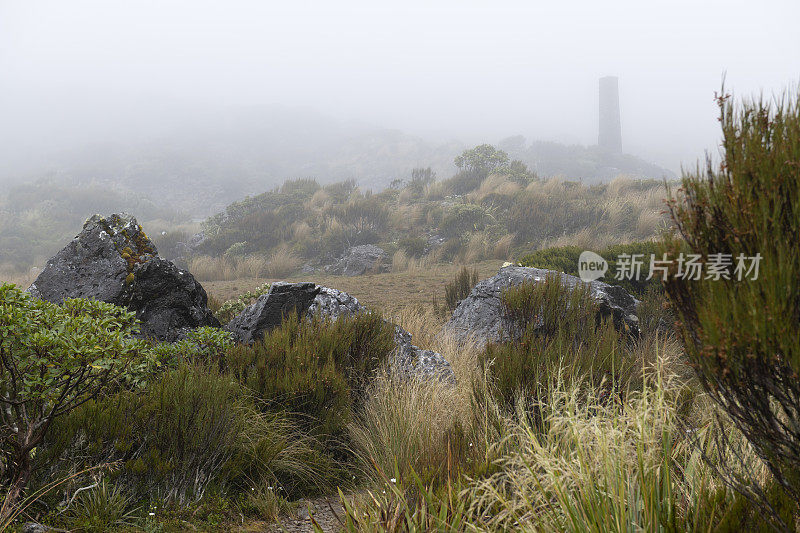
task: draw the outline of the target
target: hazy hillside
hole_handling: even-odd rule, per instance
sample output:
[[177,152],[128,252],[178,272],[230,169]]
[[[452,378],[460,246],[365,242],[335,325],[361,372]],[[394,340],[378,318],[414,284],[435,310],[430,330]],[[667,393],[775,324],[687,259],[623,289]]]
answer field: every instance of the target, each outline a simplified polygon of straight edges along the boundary
[[[9,167],[8,158],[0,172],[0,181],[38,180],[43,178],[62,185],[81,186],[90,183],[148,198],[161,207],[189,213],[192,218],[203,218],[248,195],[255,195],[283,183],[286,179],[313,178],[323,184],[353,179],[362,186],[376,190],[385,189],[393,180],[407,178],[413,168],[429,167],[440,176],[449,176],[455,171],[452,159],[467,146],[458,141],[434,142],[401,132],[360,123],[339,121],[308,109],[260,106],[220,109],[193,114],[184,112],[173,118],[169,128],[142,134],[131,134],[130,141],[100,142],[74,149],[41,155]],[[512,158],[522,160],[541,177],[559,176],[592,183],[609,180],[621,174],[639,178],[675,177],[671,172],[629,155],[607,156],[593,147],[567,146],[550,142],[527,142],[520,136],[507,139],[500,144]]]

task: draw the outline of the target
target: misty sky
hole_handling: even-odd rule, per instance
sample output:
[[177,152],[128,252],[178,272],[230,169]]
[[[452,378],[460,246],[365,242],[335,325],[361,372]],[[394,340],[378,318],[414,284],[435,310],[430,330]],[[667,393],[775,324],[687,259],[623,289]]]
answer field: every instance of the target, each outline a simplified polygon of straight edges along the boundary
[[678,171],[681,160],[688,163],[714,145],[719,133],[712,96],[727,71],[727,86],[738,95],[778,91],[797,83],[800,72],[799,0],[725,1],[438,1],[179,1],[0,0],[0,156],[37,159],[48,151],[103,140],[155,137],[180,118],[227,106],[275,104],[313,108],[338,119],[355,120],[439,140],[494,141],[517,133],[535,139],[591,144],[596,143],[597,77],[612,74],[620,77],[624,149]]

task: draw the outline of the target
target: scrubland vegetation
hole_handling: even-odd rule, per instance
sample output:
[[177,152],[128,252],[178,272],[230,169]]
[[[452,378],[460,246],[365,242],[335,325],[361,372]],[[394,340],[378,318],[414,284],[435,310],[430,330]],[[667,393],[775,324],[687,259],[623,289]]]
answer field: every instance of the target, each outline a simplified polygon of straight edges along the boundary
[[589,185],[557,179],[541,180],[520,161],[510,161],[506,152],[483,144],[456,157],[459,173],[442,181],[429,169],[416,169],[408,180],[395,180],[388,189],[376,193],[356,187],[355,181],[321,185],[313,180],[286,181],[280,188],[233,204],[203,224],[205,239],[193,252],[188,268],[202,280],[227,280],[248,277],[280,277],[294,274],[305,263],[319,268],[331,262],[353,245],[375,244],[389,252],[393,271],[423,269],[438,263],[473,263],[488,259],[510,260],[525,251],[567,244],[601,249],[613,244],[654,239],[665,226],[663,182],[619,178],[608,184]]
[[[475,261],[489,256],[574,274],[579,251],[592,247],[610,260],[622,253],[725,253],[763,256],[757,280],[659,280],[620,283],[640,299],[640,332],[637,337],[601,317],[586,288],[566,289],[554,278],[508,290],[501,297],[511,340],[479,348],[475,340],[439,333],[443,319],[426,295],[395,318],[421,346],[441,352],[453,366],[456,384],[397,378],[387,365],[393,346],[391,328],[376,312],[330,322],[319,317],[289,319],[253,346],[233,345],[224,333],[204,327],[177,344],[152,344],[127,337],[137,327],[129,312],[74,300],[60,307],[35,301],[6,284],[0,291],[0,385],[2,393],[2,526],[16,527],[30,517],[58,527],[88,531],[232,529],[295,512],[297,499],[338,492],[344,507],[340,526],[346,531],[796,531],[800,508],[800,435],[798,431],[800,316],[800,104],[789,99],[777,105],[720,99],[725,163],[684,175],[680,188],[668,191],[671,232],[653,239],[666,221],[660,212],[663,184],[622,180],[596,186],[540,179],[490,146],[463,153],[458,175],[442,182],[419,170],[411,181],[379,193],[362,192],[349,182],[324,187],[310,180],[290,181],[280,189],[239,202],[205,223],[207,238],[191,264],[197,274],[203,262],[220,261],[205,274],[211,279],[256,257],[278,277],[288,255],[293,265],[333,257],[352,244],[377,243],[394,253],[396,265],[413,265],[412,261]],[[466,267],[437,298],[449,309],[477,279]],[[263,286],[216,309],[229,317],[267,288]],[[445,240],[432,248],[433,235]]]

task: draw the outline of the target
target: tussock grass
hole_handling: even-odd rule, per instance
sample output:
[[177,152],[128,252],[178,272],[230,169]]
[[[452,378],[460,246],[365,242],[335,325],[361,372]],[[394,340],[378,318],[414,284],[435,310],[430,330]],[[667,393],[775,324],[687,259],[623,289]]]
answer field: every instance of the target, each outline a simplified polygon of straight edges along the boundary
[[[442,352],[453,365],[458,382],[454,387],[439,383],[399,382],[383,376],[372,384],[365,408],[348,427],[355,453],[370,487],[366,495],[345,499],[347,512],[346,531],[591,531],[712,530],[720,524],[759,519],[750,504],[735,495],[716,475],[716,465],[729,463],[733,452],[717,447],[711,422],[720,413],[701,391],[682,355],[680,342],[671,334],[648,327],[638,339],[618,339],[617,349],[627,369],[624,377],[600,376],[573,363],[582,343],[562,342],[560,357],[543,357],[540,384],[535,390],[519,389],[510,406],[499,392],[491,364],[484,370],[478,362],[486,355],[468,340],[438,334],[439,325],[432,310],[408,308],[394,318],[414,335],[415,343]],[[544,306],[562,313],[548,322],[585,334],[594,326],[585,302],[576,310],[584,293],[576,292]],[[756,472],[761,487],[772,482],[765,467],[732,426],[725,425],[732,441],[739,443],[738,451]],[[522,314],[543,302],[527,302],[522,291],[510,304]],[[559,285],[548,284],[536,294],[552,300]],[[505,356],[518,357],[510,342]],[[545,347],[551,351],[560,349],[552,342]],[[601,327],[597,334],[613,333]]]
[[392,257],[392,264],[391,268],[393,273],[408,272],[406,273],[413,274],[418,273],[429,269],[433,266],[433,262],[430,257],[426,256],[422,257],[413,257],[408,255],[402,250],[397,250]]
[[205,255],[193,257],[189,262],[188,270],[200,281],[226,281],[250,278],[278,278],[288,276],[297,271],[302,263],[302,259],[291,250],[288,245],[283,244],[272,251],[269,256],[258,254],[252,254],[240,256],[230,256],[226,255],[215,257]]
[[5,283],[14,284],[23,289],[27,288],[36,278],[41,271],[37,268],[32,268],[26,271],[20,271],[12,265],[0,265],[0,284]]
[[297,254],[293,252],[287,244],[282,244],[274,250],[270,254],[266,264],[262,266],[262,270],[258,274],[272,278],[276,278],[288,276],[297,271],[300,267],[302,263],[302,259]]

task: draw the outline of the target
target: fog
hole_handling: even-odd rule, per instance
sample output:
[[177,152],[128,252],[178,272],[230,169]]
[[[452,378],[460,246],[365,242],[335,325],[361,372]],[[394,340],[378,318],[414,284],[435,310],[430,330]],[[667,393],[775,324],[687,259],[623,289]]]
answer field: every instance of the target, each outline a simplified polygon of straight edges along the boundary
[[[795,0],[741,1],[494,1],[315,2],[203,1],[1,1],[0,12],[0,179],[34,179],[39,173],[63,171],[57,165],[66,160],[103,158],[111,145],[126,146],[175,142],[190,151],[184,156],[214,159],[209,153],[193,154],[191,146],[212,146],[216,132],[242,124],[229,118],[251,116],[255,130],[264,132],[277,111],[289,122],[294,114],[317,117],[308,124],[328,123],[331,137],[376,129],[397,130],[433,143],[491,143],[519,133],[528,139],[592,145],[597,141],[597,79],[605,75],[619,76],[624,150],[676,172],[716,146],[719,133],[713,96],[723,80],[736,95],[769,94],[797,84],[800,61],[800,3]],[[304,133],[279,148],[290,155]],[[270,142],[280,143],[280,130],[269,132]],[[190,140],[201,136],[206,144],[196,145]]]

